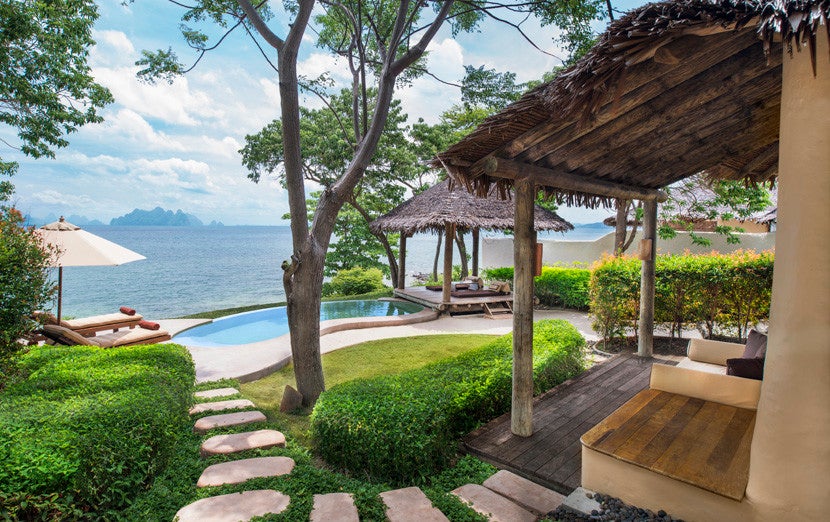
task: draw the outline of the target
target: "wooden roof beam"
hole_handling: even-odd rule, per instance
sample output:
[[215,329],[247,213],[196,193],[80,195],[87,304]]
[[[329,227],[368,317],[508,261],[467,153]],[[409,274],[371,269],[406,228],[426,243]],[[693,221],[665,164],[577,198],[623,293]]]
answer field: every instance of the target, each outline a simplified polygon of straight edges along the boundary
[[586,193],[598,196],[626,199],[663,202],[669,197],[662,190],[630,186],[586,177],[560,170],[550,169],[506,159],[489,157],[484,164],[484,173],[492,177],[503,178],[514,180],[525,178],[529,178],[537,185],[551,187],[569,191]]

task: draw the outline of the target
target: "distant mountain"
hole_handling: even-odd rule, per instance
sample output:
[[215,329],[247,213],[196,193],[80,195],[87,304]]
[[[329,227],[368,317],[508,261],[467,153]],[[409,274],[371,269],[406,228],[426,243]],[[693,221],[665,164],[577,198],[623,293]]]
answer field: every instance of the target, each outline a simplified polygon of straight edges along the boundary
[[136,209],[125,215],[111,220],[109,225],[116,226],[203,226],[203,222],[193,215],[185,213],[180,209],[175,212],[157,207],[152,210],[146,210]]
[[[85,216],[75,215],[65,216],[65,220],[80,227],[95,226],[105,226],[106,224],[96,219],[90,219]],[[30,225],[39,227],[51,223],[58,221],[59,217],[52,213],[50,213],[43,217],[36,217],[28,215],[24,216],[25,222]]]
[[605,229],[610,228],[602,222],[596,222],[594,223],[574,224],[575,229],[576,228],[582,228],[601,229]]

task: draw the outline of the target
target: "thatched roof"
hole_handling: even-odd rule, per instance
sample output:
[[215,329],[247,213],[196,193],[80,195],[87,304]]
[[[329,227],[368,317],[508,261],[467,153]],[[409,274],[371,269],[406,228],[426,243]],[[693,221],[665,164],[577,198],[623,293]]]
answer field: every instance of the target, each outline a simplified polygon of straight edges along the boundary
[[503,195],[517,177],[528,175],[559,203],[611,207],[614,197],[612,188],[602,193],[584,188],[584,180],[597,181],[609,187],[628,187],[648,193],[703,170],[715,177],[766,182],[777,175],[783,45],[801,51],[805,45],[815,60],[828,58],[815,55],[815,37],[829,38],[830,0],[787,2],[683,0],[650,4],[636,9],[611,24],[590,52],[550,82],[541,85],[498,114],[489,117],[474,132],[436,157],[432,165],[445,167],[455,181],[480,194],[487,193],[495,183]]
[[[446,223],[453,223],[460,228],[470,230],[475,228],[486,229],[512,229],[514,222],[514,206],[511,201],[499,198],[492,194],[486,198],[476,197],[460,187],[450,191],[449,181],[445,180],[406,201],[370,224],[371,229],[375,231],[402,231],[408,234],[419,232],[444,230]],[[555,213],[536,205],[535,210],[535,230],[544,230],[563,231],[572,230],[573,226]]]

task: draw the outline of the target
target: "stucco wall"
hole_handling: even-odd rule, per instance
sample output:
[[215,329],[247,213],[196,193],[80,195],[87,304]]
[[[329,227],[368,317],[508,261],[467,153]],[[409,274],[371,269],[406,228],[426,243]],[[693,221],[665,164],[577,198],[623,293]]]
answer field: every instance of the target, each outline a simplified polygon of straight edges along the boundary
[[[692,244],[687,232],[679,232],[676,238],[671,240],[663,240],[658,238],[657,245],[658,254],[681,254],[687,251],[694,253],[707,253],[713,251],[726,253],[741,249],[750,249],[758,251],[773,249],[775,244],[775,232],[756,234],[738,234],[742,241],[736,245],[728,244],[723,235],[711,232],[698,232],[698,236],[707,237],[711,242],[711,246],[705,247]],[[543,239],[538,242],[543,243],[543,265],[583,263],[589,264],[601,258],[604,253],[613,253],[614,233],[610,232],[606,235],[594,241],[574,241]],[[513,266],[513,244],[512,237],[484,237],[481,246],[481,266],[485,268]],[[636,254],[640,233],[627,253]]]

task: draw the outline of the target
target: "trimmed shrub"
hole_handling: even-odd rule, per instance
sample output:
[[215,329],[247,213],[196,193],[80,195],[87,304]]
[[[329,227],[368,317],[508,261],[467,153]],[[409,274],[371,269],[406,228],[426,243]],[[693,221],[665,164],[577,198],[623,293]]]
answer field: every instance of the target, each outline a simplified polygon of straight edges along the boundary
[[118,512],[165,467],[174,450],[177,438],[188,430],[188,407],[191,403],[195,371],[188,351],[178,344],[131,346],[107,350],[96,347],[37,347],[21,359],[22,371],[29,376],[4,390],[0,403],[0,477],[2,510],[29,518],[76,518],[79,511],[94,519],[117,518]]
[[[312,414],[312,435],[319,454],[330,464],[356,474],[400,484],[432,474],[448,465],[455,456],[458,438],[478,425],[507,411],[511,401],[512,334],[508,334],[480,348],[456,357],[394,376],[352,381],[336,386],[322,394]],[[534,324],[534,393],[540,393],[582,371],[585,340],[571,324],[561,320],[546,320]]]
[[[581,310],[587,310],[590,302],[589,295],[589,286],[591,275],[591,270],[584,268],[556,267],[544,266],[542,270],[542,274],[534,279],[535,295],[541,304]],[[513,267],[502,267],[484,270],[487,279],[513,282],[514,272]]]
[[324,283],[323,288],[323,294],[327,296],[335,295],[346,296],[351,296],[370,293],[384,289],[382,272],[376,268],[364,269],[360,267],[340,270],[329,282]]
[[[655,323],[669,326],[673,335],[681,335],[684,327],[696,327],[705,335],[710,336],[721,331],[744,339],[750,327],[769,318],[774,254],[767,252],[738,251],[730,254],[681,255],[662,255],[657,257],[655,267]],[[594,265],[590,285],[591,307],[594,329],[606,339],[624,335],[631,329],[635,329],[639,311],[640,261],[629,257],[606,257]]]

